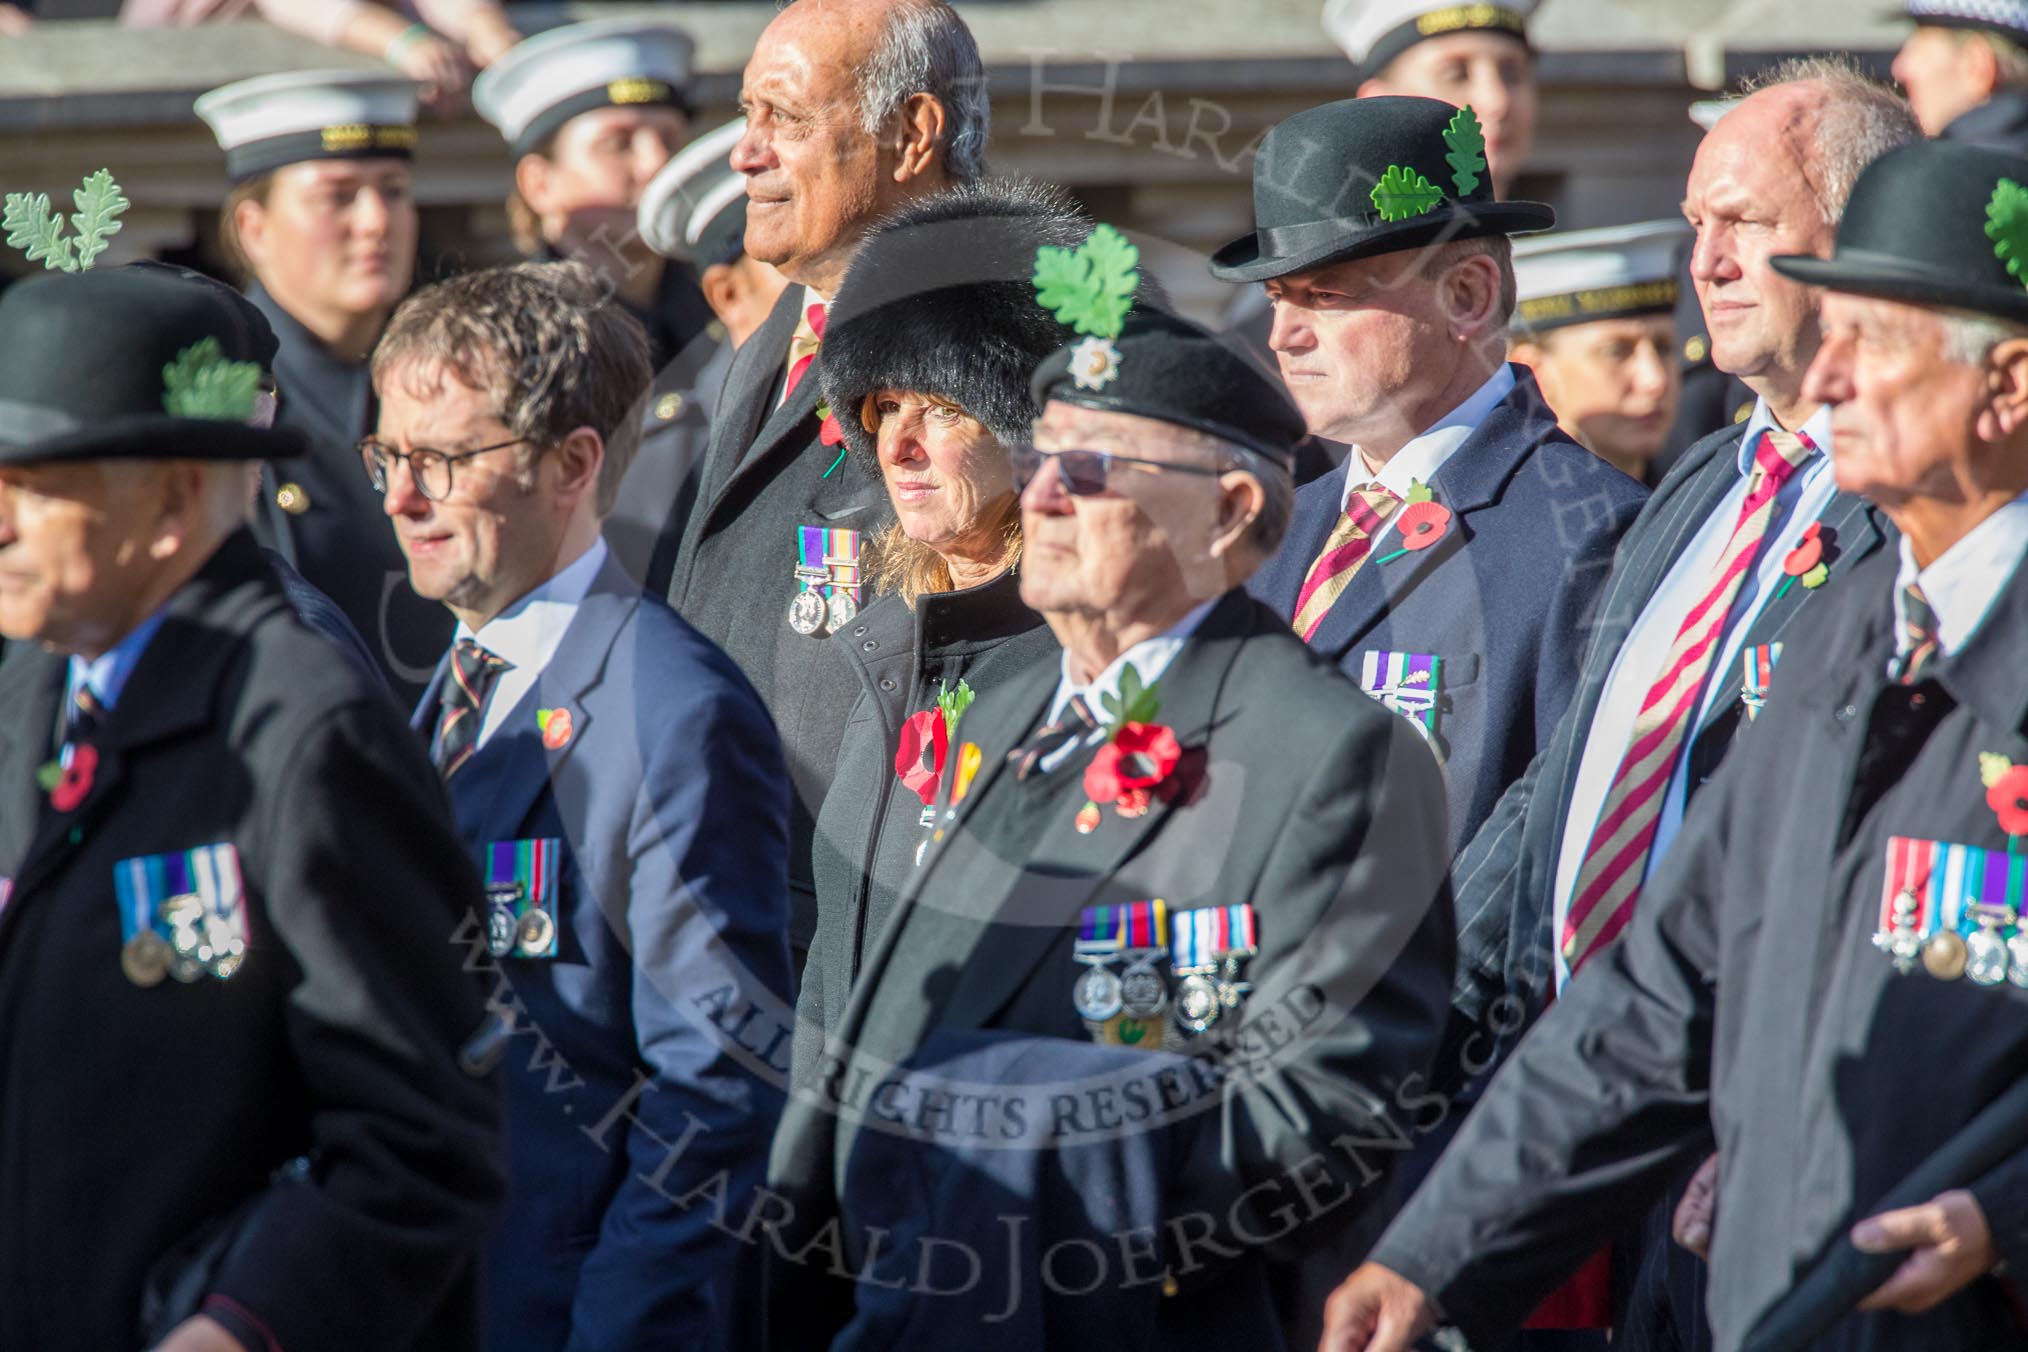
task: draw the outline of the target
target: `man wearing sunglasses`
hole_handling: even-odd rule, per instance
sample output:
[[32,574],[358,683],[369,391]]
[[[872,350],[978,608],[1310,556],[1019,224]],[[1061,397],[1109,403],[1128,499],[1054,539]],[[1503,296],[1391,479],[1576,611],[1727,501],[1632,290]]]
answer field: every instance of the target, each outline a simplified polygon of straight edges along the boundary
[[487,1255],[491,1348],[735,1346],[727,1308],[735,1241],[678,1198],[711,1179],[737,1204],[759,1176],[780,1103],[774,1076],[788,1067],[787,790],[779,743],[758,698],[728,658],[656,598],[643,596],[603,543],[601,527],[640,435],[635,406],[651,380],[646,332],[583,264],[522,264],[468,275],[422,290],[396,313],[374,356],[379,433],[362,447],[366,473],[383,496],[418,594],[440,601],[458,620],[457,636],[414,717],[487,884],[486,905],[462,937],[489,982],[509,1130],[509,1205]]
[[[1059,638],[1063,658],[982,694],[963,717],[936,832],[865,963],[809,1096],[793,1100],[776,1140],[770,1183],[777,1262],[767,1346],[1161,1348],[1310,1347],[1334,1261],[1361,1251],[1391,1210],[1388,1173],[1445,1016],[1452,950],[1441,773],[1420,736],[1305,650],[1284,621],[1243,589],[1286,527],[1302,418],[1273,380],[1194,325],[1142,312],[1113,343],[1063,348],[1035,376],[1036,442],[1014,456],[1024,488],[1021,593]],[[833,1258],[842,1249],[858,1280],[835,1280]]]
[[1562,433],[1528,372],[1505,362],[1505,335],[1517,291],[1507,234],[1551,227],[1555,215],[1545,204],[1495,200],[1477,115],[1435,99],[1378,96],[1323,105],[1284,120],[1265,139],[1254,180],[1257,231],[1219,250],[1211,268],[1221,279],[1263,284],[1276,313],[1271,339],[1284,380],[1313,433],[1354,447],[1344,466],[1303,489],[1285,548],[1257,577],[1253,591],[1290,620],[1304,641],[1426,732],[1448,770],[1452,849],[1461,848],[1547,740],[1570,696],[1595,599],[1620,534],[1638,512],[1645,490]]

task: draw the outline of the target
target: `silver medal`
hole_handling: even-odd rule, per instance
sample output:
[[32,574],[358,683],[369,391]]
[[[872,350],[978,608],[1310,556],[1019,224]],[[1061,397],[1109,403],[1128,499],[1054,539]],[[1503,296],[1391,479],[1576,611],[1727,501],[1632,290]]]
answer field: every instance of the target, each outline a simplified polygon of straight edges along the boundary
[[805,636],[816,637],[824,633],[827,614],[825,598],[816,591],[799,591],[792,601],[789,611],[789,624],[794,631]]
[[1120,979],[1121,994],[1124,1012],[1132,1018],[1144,1020],[1156,1017],[1168,1006],[1168,995],[1166,984],[1153,965],[1154,959],[1144,959],[1130,965]]
[[2007,978],[2017,987],[2028,988],[2028,928],[2022,928],[2007,944],[2010,961]]
[[1078,977],[1073,990],[1073,1004],[1076,1011],[1084,1020],[1101,1024],[1119,1014],[1123,1007],[1121,980],[1103,966],[1091,965]]
[[1194,972],[1185,976],[1179,984],[1177,995],[1177,1017],[1182,1026],[1192,1034],[1201,1034],[1213,1025],[1223,1013],[1224,1006],[1218,984],[1203,972]]
[[496,957],[504,957],[513,950],[516,940],[517,922],[511,911],[495,908],[489,914],[487,943],[489,952]]
[[2000,984],[2006,979],[2009,962],[2006,942],[1996,929],[1983,924],[1981,929],[1967,939],[1967,957],[1964,976],[1978,985],[1989,986]]
[[829,597],[826,608],[828,625],[829,630],[834,633],[841,630],[855,618],[858,612],[858,606],[856,601],[848,590],[840,588]]

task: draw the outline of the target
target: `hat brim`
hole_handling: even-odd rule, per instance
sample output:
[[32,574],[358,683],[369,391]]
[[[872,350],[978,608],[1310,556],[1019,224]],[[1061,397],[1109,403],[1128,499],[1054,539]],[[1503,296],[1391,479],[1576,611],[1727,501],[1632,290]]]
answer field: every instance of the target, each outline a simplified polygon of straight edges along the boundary
[[0,428],[0,463],[17,465],[114,460],[186,460],[250,462],[294,458],[309,452],[308,438],[298,429],[279,427],[259,428],[227,421],[178,418],[164,414],[120,419],[56,436],[14,441]]
[[1776,256],[1769,261],[1778,273],[1793,280],[1827,290],[1882,298],[1920,305],[1962,309],[2028,324],[2028,287],[1996,285],[1967,280],[1961,275],[1882,255],[1848,250],[1829,260],[1809,255]]
[[1383,255],[1445,242],[1546,230],[1556,225],[1555,211],[1545,203],[1512,201],[1444,208],[1413,219],[1350,231],[1344,236],[1286,254],[1268,252],[1259,233],[1247,235],[1220,248],[1210,260],[1210,272],[1221,280],[1232,282],[1261,282],[1330,264]]

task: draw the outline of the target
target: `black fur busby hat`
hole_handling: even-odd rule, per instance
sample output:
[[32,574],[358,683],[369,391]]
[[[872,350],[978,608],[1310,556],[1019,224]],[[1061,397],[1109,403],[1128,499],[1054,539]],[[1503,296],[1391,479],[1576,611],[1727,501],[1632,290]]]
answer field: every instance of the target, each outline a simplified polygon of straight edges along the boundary
[[828,311],[819,369],[827,399],[853,452],[871,466],[876,446],[860,417],[866,396],[881,388],[905,389],[946,399],[961,407],[1005,445],[1027,440],[1036,410],[1029,379],[1042,360],[1077,335],[1038,303],[1033,279],[1039,247],[1076,248],[1095,226],[1058,187],[1019,179],[994,179],[957,187],[908,206],[875,226],[859,248]]

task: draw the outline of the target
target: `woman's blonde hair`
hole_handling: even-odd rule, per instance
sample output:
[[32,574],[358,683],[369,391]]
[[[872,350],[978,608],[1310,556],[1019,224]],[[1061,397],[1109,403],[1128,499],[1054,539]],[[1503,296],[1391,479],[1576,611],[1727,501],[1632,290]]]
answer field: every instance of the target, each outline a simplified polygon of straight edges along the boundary
[[[932,546],[910,538],[897,520],[884,528],[872,545],[869,577],[874,594],[898,593],[911,610],[920,596],[955,590],[948,566]],[[1022,550],[1022,532],[1018,498],[1010,500],[1001,528],[1003,543],[1001,572],[1017,564]]]

